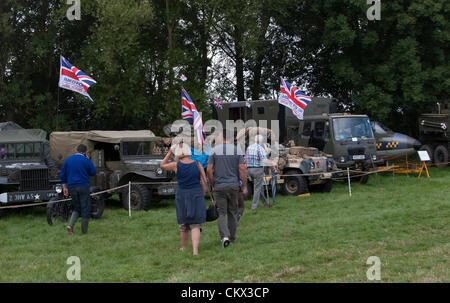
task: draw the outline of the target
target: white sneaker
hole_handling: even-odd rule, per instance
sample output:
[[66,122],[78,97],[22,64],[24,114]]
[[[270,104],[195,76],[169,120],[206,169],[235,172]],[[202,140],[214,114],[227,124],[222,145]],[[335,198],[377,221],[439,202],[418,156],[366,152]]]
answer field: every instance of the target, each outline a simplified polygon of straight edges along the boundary
[[229,238],[228,237],[224,237],[223,239],[222,237],[222,244],[223,248],[225,248],[229,246],[230,242]]

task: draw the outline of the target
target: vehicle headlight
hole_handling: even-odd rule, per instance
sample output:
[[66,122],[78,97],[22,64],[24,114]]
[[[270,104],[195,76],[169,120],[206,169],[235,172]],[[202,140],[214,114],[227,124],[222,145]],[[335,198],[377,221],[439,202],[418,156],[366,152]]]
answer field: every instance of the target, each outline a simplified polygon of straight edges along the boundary
[[375,162],[377,160],[377,156],[376,155],[372,155],[372,158]]
[[156,172],[159,176],[160,175],[163,173],[163,170],[160,168],[157,168]]
[[57,184],[55,187],[55,189],[56,193],[60,194],[61,192],[62,194],[63,188],[61,184]]
[[345,162],[345,157],[343,156],[340,157],[340,162],[343,162],[341,163]]
[[330,170],[333,168],[334,164],[334,160],[329,158],[327,160],[327,169]]

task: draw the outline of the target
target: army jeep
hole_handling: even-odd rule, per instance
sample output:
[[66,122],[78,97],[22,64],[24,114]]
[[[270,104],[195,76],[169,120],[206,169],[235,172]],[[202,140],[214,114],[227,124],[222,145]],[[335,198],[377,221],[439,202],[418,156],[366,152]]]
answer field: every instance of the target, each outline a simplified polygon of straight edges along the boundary
[[38,201],[48,201],[58,196],[62,189],[59,178],[58,170],[55,162],[50,156],[50,151],[45,131],[40,129],[23,129],[18,127],[17,129],[4,130],[0,131],[0,207],[15,204],[29,204]]
[[138,131],[100,131],[56,132],[50,133],[50,143],[52,156],[59,160],[57,164],[61,166],[66,158],[75,152],[78,144],[84,144],[88,147],[87,154],[96,167],[97,175],[91,179],[91,183],[101,190],[112,189],[132,182],[145,184],[132,184],[130,194],[127,187],[106,193],[105,199],[116,193],[120,196],[124,209],[129,210],[129,195],[132,210],[147,210],[162,197],[175,195],[176,185],[170,182],[176,177],[173,173],[164,171],[160,168],[160,164],[171,144],[161,137],[156,137],[150,130],[140,130]]
[[[278,157],[274,157],[273,161],[277,162],[277,184],[281,184],[282,193],[286,195],[300,195],[310,191],[331,192],[333,184],[332,179],[337,172],[337,168],[332,156],[324,153],[315,148],[309,147],[295,146],[294,142],[290,141],[286,146],[277,144],[279,142],[270,142],[273,148],[278,148],[279,152]],[[237,144],[244,142],[245,148],[249,146],[249,136],[257,133],[262,135],[267,138],[267,142],[271,141],[272,131],[261,127],[250,127],[241,130],[237,135]],[[268,143],[265,143],[266,155],[270,155],[271,150]],[[248,186],[249,194],[246,198],[250,198],[252,189],[252,180],[249,179],[250,186]],[[265,171],[265,175],[269,175],[269,171]],[[268,185],[266,180],[264,185]],[[245,136],[244,141],[241,140]]]

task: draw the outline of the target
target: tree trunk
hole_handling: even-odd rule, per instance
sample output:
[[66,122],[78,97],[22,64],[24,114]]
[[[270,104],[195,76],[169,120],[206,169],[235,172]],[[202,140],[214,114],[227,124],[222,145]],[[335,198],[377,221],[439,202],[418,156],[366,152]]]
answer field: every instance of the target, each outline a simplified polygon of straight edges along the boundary
[[264,57],[266,40],[265,37],[270,20],[269,16],[262,11],[260,33],[258,37],[259,44],[257,50],[256,49],[257,55],[255,60],[255,64],[253,70],[253,81],[251,91],[252,96],[252,100],[259,100],[261,91],[261,86],[262,64]]
[[244,81],[244,73],[243,54],[243,50],[242,43],[243,45],[242,37],[242,33],[238,26],[235,26],[234,31],[234,36],[235,52],[236,56],[235,60],[236,64],[236,73],[237,95],[237,101],[241,101],[245,100]]

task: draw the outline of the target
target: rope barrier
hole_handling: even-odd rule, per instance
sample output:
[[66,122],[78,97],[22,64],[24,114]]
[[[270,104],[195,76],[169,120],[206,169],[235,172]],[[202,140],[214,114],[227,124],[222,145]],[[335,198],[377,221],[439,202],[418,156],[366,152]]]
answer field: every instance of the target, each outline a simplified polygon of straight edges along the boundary
[[[70,201],[73,199],[69,198],[67,199],[57,200],[38,203],[33,203],[29,204],[19,205],[6,206],[0,207],[0,210],[5,209],[31,207],[53,203],[57,203]],[[352,176],[353,178],[368,175],[380,173],[388,171],[395,170],[394,164],[383,169],[376,169],[378,170],[364,172],[359,170],[348,170],[348,171],[357,174]],[[281,175],[277,175],[277,177],[286,177],[309,176],[313,176],[322,175],[328,173],[334,174],[335,173],[347,173],[347,170],[343,170],[339,169],[328,172],[313,173],[299,174]],[[164,184],[168,185],[173,184],[178,184],[178,182],[172,182],[133,182],[132,185],[153,185]],[[90,196],[94,196],[117,190],[118,189],[124,188],[129,186],[129,183],[124,185],[120,186],[90,194]],[[340,180],[347,179],[347,175],[342,177],[337,177],[331,179],[333,180]],[[440,163],[426,164],[430,166],[435,165],[450,164],[450,162],[445,163]],[[415,165],[419,163],[417,163],[410,163]]]
[[[69,198],[64,199],[58,200],[44,202],[27,204],[19,205],[15,205],[0,207],[0,210],[3,209],[22,208],[27,207],[31,207],[48,204],[51,203],[57,203],[70,201],[73,199]],[[128,187],[128,184],[124,185],[109,189],[90,194],[90,196],[94,196],[102,194],[107,192],[114,191],[121,188]]]

